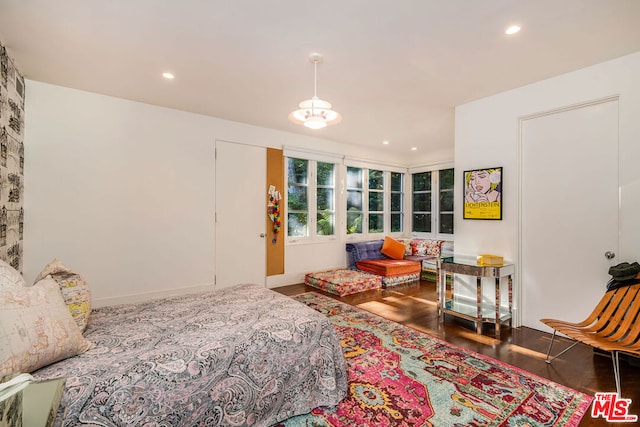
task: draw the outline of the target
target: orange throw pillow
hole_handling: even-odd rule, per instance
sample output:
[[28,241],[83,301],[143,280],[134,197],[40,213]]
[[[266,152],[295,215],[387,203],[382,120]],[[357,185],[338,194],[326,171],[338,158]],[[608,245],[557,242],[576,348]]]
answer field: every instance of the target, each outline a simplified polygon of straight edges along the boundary
[[390,237],[385,237],[385,239],[381,251],[381,253],[393,259],[399,260],[404,259],[405,247],[403,243],[396,240]]

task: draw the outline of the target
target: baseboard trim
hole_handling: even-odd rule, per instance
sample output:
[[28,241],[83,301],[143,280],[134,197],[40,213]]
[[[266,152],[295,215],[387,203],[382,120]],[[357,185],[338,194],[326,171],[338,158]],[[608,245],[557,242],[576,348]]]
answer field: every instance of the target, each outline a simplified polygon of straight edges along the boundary
[[162,291],[145,292],[97,299],[92,299],[92,307],[96,308],[100,307],[125,304],[137,303],[156,299],[195,293],[215,290],[214,283],[209,283],[207,284],[203,284],[180,288],[176,288]]

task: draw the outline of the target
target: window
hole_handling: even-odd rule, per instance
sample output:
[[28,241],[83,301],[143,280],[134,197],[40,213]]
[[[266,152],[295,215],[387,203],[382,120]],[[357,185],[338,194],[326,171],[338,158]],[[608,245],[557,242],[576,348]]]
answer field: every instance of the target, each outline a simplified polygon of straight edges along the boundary
[[297,238],[304,237],[327,236],[335,235],[335,225],[336,221],[335,208],[335,185],[336,165],[332,163],[296,158],[287,158],[287,236]]
[[403,207],[404,203],[403,190],[404,174],[396,172],[391,172],[391,232],[402,232],[404,223],[403,219],[404,215],[404,211]]
[[417,173],[412,175],[413,189],[413,232],[425,232],[430,233],[432,229],[431,220],[431,202],[432,196],[431,192],[432,172],[427,172]]
[[364,215],[363,202],[364,197],[363,178],[363,168],[347,167],[347,234],[362,233],[362,224]]
[[379,170],[368,170],[368,227],[369,233],[384,233],[384,187],[383,172]]
[[287,215],[287,235],[299,237],[308,235],[308,213],[309,209],[308,204],[308,160],[289,158],[287,172],[288,170]]
[[335,223],[335,165],[331,163],[317,162],[317,181],[316,192],[317,222],[316,231],[317,235],[334,235]]
[[444,234],[454,235],[454,169],[447,169],[421,172],[412,174],[412,197],[412,231],[419,233]]
[[403,173],[355,167],[347,167],[347,234],[403,232],[404,177]]
[[438,207],[439,217],[438,232],[444,234],[454,234],[454,169],[449,169],[439,171],[439,203]]

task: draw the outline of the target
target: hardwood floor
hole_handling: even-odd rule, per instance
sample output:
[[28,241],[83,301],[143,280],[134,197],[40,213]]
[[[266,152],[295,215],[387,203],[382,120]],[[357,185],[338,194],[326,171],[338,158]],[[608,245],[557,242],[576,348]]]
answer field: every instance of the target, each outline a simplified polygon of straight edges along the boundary
[[[502,328],[500,339],[495,339],[493,325],[486,324],[482,335],[476,335],[473,323],[447,316],[444,324],[440,324],[437,314],[437,301],[435,283],[422,281],[421,282],[341,297],[327,293],[303,284],[291,285],[273,289],[278,292],[290,296],[312,291],[325,295],[435,336],[452,343],[510,364],[537,375],[586,393],[592,396],[597,392],[614,392],[615,388],[611,358],[606,355],[597,354],[588,346],[580,344],[550,364],[544,362],[551,335],[531,328],[523,327],[510,329],[507,325]],[[626,360],[621,357],[620,361],[622,397],[633,400],[629,407],[629,414],[640,416],[640,364],[638,359]],[[580,427],[595,426],[608,426],[613,425],[602,418],[592,418],[589,410],[580,423]],[[585,317],[590,312],[593,307],[585,307]],[[571,342],[565,338],[557,343],[561,343]]]

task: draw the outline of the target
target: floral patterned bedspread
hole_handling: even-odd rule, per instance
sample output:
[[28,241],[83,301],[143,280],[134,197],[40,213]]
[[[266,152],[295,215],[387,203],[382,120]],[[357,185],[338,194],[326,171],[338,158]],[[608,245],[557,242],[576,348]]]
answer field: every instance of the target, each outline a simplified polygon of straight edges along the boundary
[[267,426],[296,415],[310,412],[315,407],[336,405],[346,394],[347,382],[344,357],[337,335],[326,317],[305,305],[290,298],[256,285],[239,285],[219,291],[169,298],[144,303],[100,308],[93,310],[85,335],[96,346],[87,352],[41,369],[34,374],[37,378],[68,377],[55,425],[135,426],[243,426],[248,425]]

